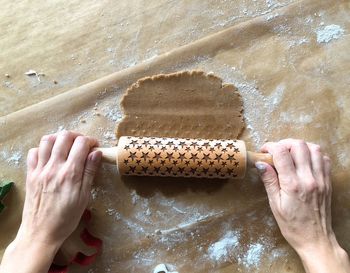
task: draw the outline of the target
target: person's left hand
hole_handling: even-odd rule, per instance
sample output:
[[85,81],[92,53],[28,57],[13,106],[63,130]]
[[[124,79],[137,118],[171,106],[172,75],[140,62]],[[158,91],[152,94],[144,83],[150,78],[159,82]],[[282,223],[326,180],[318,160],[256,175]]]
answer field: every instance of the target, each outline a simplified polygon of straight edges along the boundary
[[47,244],[61,245],[66,238],[76,229],[81,217],[89,202],[92,182],[101,160],[101,152],[96,151],[91,152],[92,147],[97,146],[97,140],[77,133],[65,131],[57,134],[43,136],[41,140],[38,148],[34,148],[29,151],[27,161],[28,171],[27,169],[26,193],[21,226],[18,235]]

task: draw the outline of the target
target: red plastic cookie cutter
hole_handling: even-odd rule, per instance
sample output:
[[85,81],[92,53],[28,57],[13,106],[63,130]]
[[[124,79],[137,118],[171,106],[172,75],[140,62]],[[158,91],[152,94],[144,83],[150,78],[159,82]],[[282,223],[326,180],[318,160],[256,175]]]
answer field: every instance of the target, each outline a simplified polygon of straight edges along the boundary
[[[74,263],[82,266],[86,266],[92,264],[95,260],[98,254],[100,254],[102,247],[102,240],[92,235],[87,229],[88,228],[84,228],[80,235],[81,240],[88,246],[95,249],[95,253],[91,255],[85,255],[85,254],[81,252],[77,252],[73,259],[66,265],[62,266],[63,265],[57,265],[53,263],[52,264],[48,272],[49,273],[64,273],[68,272],[69,265]],[[89,210],[85,210],[80,220],[86,224],[90,221],[92,216],[90,211]]]

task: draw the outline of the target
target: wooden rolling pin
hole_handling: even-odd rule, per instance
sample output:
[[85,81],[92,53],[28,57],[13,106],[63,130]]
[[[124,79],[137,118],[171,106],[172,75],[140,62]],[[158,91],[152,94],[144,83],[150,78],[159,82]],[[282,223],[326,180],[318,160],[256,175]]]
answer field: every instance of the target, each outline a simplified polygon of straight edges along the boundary
[[95,148],[103,153],[102,161],[116,164],[121,175],[154,176],[189,177],[221,178],[225,179],[230,178],[244,178],[247,167],[254,167],[255,162],[262,161],[273,165],[272,157],[270,154],[247,152],[244,141],[236,140],[214,140],[167,138],[144,137],[135,137],[125,136],[120,138],[117,147],[107,148]]

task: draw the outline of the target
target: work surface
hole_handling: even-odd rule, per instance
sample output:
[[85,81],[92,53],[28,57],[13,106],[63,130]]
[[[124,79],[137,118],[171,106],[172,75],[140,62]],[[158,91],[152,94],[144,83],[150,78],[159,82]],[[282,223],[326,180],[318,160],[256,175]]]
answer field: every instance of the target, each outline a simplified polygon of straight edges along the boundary
[[[42,135],[64,129],[71,129],[97,137],[104,146],[115,144],[114,131],[115,125],[122,117],[119,102],[127,87],[141,77],[183,70],[199,69],[219,75],[226,82],[235,84],[243,97],[246,128],[241,138],[247,141],[250,149],[255,150],[267,140],[273,141],[288,137],[301,138],[320,144],[333,160],[333,222],[340,244],[350,252],[350,118],[349,74],[350,64],[350,7],[348,1],[275,1],[271,0],[229,1],[130,1],[72,1],[68,4],[62,1],[11,2],[2,0],[0,14],[0,61],[1,83],[0,100],[0,179],[15,180],[16,187],[7,200],[8,209],[1,215],[0,234],[0,254],[15,235],[18,226],[24,197],[25,161],[27,150],[37,145]],[[138,178],[121,181],[114,166],[104,165],[101,169],[92,192],[92,207],[93,219],[90,231],[104,241],[103,252],[88,272],[151,272],[157,264],[166,262],[175,266],[179,272],[304,272],[296,255],[281,236],[269,208],[265,192],[256,174],[252,171],[245,180],[214,183],[203,181],[173,180],[148,183],[147,179]],[[23,75],[30,69],[46,74],[39,77]],[[74,266],[70,272],[87,272],[86,268]]]

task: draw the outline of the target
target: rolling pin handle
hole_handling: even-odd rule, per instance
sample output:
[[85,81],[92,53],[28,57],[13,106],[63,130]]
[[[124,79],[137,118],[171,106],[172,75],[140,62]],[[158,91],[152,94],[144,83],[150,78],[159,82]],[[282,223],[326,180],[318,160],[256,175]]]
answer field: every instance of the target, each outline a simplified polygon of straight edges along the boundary
[[272,166],[274,166],[273,158],[271,154],[267,153],[257,153],[248,151],[247,154],[247,166],[250,167],[255,167],[255,163],[261,161],[259,162],[264,162],[269,164]]
[[117,148],[118,147],[104,148],[96,147],[98,148],[94,148],[93,151],[101,151],[102,153],[102,162],[110,163],[112,164],[116,164]]

